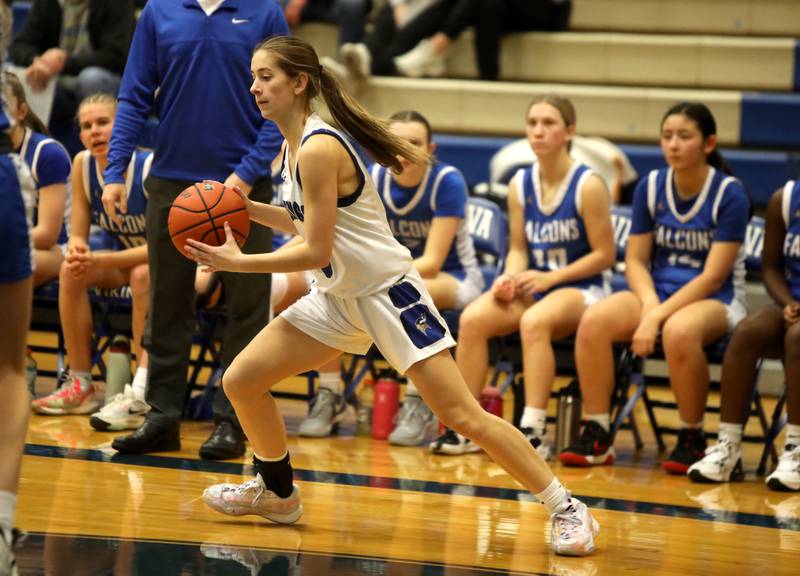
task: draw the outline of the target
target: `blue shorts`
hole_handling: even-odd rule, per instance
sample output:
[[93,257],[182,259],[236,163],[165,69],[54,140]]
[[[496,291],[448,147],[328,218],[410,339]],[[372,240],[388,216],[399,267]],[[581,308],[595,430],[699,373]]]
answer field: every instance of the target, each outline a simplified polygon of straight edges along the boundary
[[29,214],[20,185],[15,163],[9,155],[0,155],[0,209],[1,213],[0,234],[0,283],[11,283],[23,280],[31,276],[33,272],[33,253]]

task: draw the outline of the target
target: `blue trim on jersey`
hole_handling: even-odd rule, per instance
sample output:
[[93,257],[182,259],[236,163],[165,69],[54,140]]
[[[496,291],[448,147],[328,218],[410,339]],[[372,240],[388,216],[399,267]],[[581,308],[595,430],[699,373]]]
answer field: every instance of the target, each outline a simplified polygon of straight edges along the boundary
[[[577,205],[578,185],[586,180],[581,178],[591,169],[576,162],[562,185],[554,202],[558,202],[557,206],[552,205],[543,210],[539,203],[541,195],[536,193],[535,175],[538,171],[535,164],[520,171],[520,177],[524,201],[524,228],[529,250],[529,268],[546,272],[566,267],[592,251],[584,221],[578,211]],[[558,285],[551,290],[566,287],[586,288],[604,285],[604,275],[600,273],[590,277]]]
[[[45,135],[26,128],[25,135],[20,153],[28,166],[38,190],[53,184],[63,183],[69,186],[71,166],[71,161],[65,148],[57,141]],[[66,244],[68,239],[67,222],[65,221],[62,225],[56,244]],[[37,192],[33,215],[33,226],[35,227],[38,223],[39,194]],[[65,214],[71,210],[68,203],[65,209]],[[71,201],[68,194],[67,203]]]
[[[739,181],[717,170],[710,169],[706,182],[698,195],[688,200],[680,200],[671,179],[672,169],[662,169],[651,173],[641,181],[634,194],[633,218],[631,234],[653,234],[653,249],[651,257],[651,273],[656,291],[662,302],[702,273],[714,242],[744,242],[749,215],[749,202]],[[734,280],[744,281],[744,254],[735,264],[719,291],[708,297],[729,304],[739,295]]]
[[[380,165],[373,165],[371,172],[375,177],[375,183],[378,194],[385,208],[388,222],[395,238],[411,252],[412,258],[417,259],[423,255],[433,221],[437,217],[453,217],[465,219],[468,194],[466,185],[459,171],[445,163],[437,162],[430,167],[419,184],[411,187],[402,186],[396,182],[387,168]],[[466,265],[459,253],[457,231],[440,270],[463,280],[466,276]]]
[[144,189],[143,174],[144,165],[151,152],[136,152],[134,158],[134,173],[128,193],[127,213],[121,215],[123,221],[121,225],[117,224],[108,217],[102,203],[102,195],[103,187],[98,178],[95,159],[89,155],[89,190],[91,221],[105,230],[126,249],[146,244],[145,227],[145,216],[147,201]]
[[[351,150],[344,138],[339,134],[333,131],[326,129],[319,129],[313,131],[304,137],[301,143],[301,147],[308,139],[316,134],[327,134],[337,139],[342,145],[350,157],[354,165],[357,174],[359,178],[359,184],[356,190],[351,194],[337,199],[337,208],[346,207],[351,205],[356,201],[363,191],[365,183],[365,179],[357,158]],[[298,161],[296,173],[296,181],[302,190],[302,184],[300,179],[299,166]]]
[[14,164],[9,155],[0,155],[0,204],[3,208],[3,224],[0,228],[0,245],[4,246],[0,254],[0,283],[10,283],[24,280],[32,275],[31,246],[30,228],[23,196]]
[[784,267],[790,292],[795,300],[800,301],[800,181],[795,181],[792,186],[784,188],[783,195],[789,193],[791,197],[788,203],[788,209],[783,216],[789,218],[784,223],[786,227],[786,233],[783,246]]

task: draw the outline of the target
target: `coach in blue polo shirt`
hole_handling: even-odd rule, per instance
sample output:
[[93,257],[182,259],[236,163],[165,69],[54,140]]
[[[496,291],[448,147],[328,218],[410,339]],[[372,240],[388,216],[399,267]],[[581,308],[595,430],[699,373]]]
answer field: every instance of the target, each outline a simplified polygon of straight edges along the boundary
[[[141,453],[180,449],[179,420],[183,407],[191,342],[195,326],[193,286],[196,265],[174,249],[166,226],[171,201],[188,185],[206,178],[241,187],[259,202],[271,201],[270,162],[280,149],[281,137],[274,123],[263,120],[249,92],[251,81],[250,64],[253,47],[268,36],[288,34],[288,27],[277,3],[265,0],[149,0],[140,16],[122,79],[117,112],[110,145],[103,198],[106,211],[115,217],[126,210],[123,175],[142,128],[152,111],[159,117],[154,159],[146,187],[150,195],[146,218],[148,253],[151,278],[150,314],[143,342],[149,354],[147,403],[152,407],[143,425],[130,436],[116,438],[111,446],[120,452]],[[224,334],[223,363],[226,367],[268,321],[269,275],[223,274],[228,316]],[[200,449],[200,457],[217,459],[238,457],[244,453],[244,438],[231,406],[220,386],[214,402],[215,429]],[[244,252],[267,253],[271,242],[268,228],[252,227]]]

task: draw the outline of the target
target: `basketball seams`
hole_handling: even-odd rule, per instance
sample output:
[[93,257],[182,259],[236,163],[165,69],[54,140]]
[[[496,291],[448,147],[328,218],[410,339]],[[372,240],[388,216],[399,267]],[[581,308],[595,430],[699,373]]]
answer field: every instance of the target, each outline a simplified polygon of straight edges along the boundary
[[[171,238],[177,250],[187,257],[192,258],[184,251],[187,239],[192,238],[210,245],[222,245],[226,239],[224,224],[227,220],[230,224],[233,237],[241,247],[246,243],[250,226],[250,221],[247,210],[234,190],[214,181],[204,181],[191,184],[173,201],[168,222]],[[209,194],[217,192],[217,197],[213,199],[205,194],[206,190]]]
[[[176,236],[199,226],[207,225],[210,223],[213,230],[224,229],[224,224],[222,228],[218,226],[214,223],[214,219],[222,218],[241,212],[246,211],[246,208],[237,208],[230,211],[202,221],[182,229],[176,231],[171,236]],[[191,213],[199,214],[199,211],[187,211]],[[173,208],[181,208],[180,206],[176,206]]]

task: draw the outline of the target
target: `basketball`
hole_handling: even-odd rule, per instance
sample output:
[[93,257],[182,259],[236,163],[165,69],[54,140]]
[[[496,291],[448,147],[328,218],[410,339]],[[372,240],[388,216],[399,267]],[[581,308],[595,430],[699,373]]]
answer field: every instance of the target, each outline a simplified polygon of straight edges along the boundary
[[180,253],[191,259],[185,248],[187,239],[191,239],[217,247],[226,241],[224,223],[228,221],[235,239],[240,247],[246,242],[251,222],[244,202],[234,189],[226,188],[222,183],[210,180],[205,180],[187,187],[174,200],[168,215],[168,227],[173,244]]

